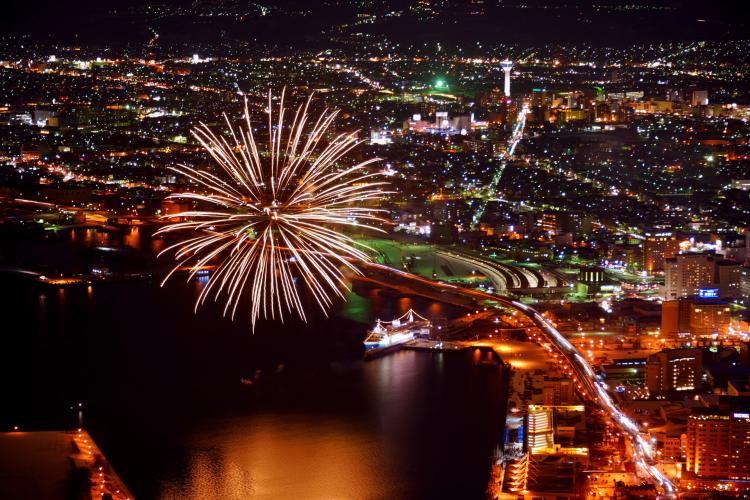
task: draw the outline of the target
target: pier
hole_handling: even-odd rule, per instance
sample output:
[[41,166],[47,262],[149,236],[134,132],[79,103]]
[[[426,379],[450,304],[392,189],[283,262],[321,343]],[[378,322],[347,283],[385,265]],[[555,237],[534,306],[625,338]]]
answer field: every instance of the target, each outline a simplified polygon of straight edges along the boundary
[[0,494],[5,498],[23,499],[42,498],[50,500],[68,498],[109,498],[113,500],[132,500],[134,497],[108,462],[89,434],[83,428],[73,431],[43,431],[27,432],[19,431],[0,433],[0,446],[6,453],[0,458]]

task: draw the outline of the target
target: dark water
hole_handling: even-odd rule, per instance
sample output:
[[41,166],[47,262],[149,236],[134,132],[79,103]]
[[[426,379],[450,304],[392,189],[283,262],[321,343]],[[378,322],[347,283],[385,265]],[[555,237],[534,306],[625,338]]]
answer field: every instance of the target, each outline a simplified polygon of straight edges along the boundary
[[[0,273],[4,297],[0,304],[2,355],[0,425],[4,430],[20,423],[25,429],[75,425],[77,402],[82,402],[84,423],[137,498],[483,498],[491,453],[501,436],[504,382],[498,367],[472,365],[473,353],[443,354],[400,352],[371,362],[360,362],[362,336],[373,317],[389,318],[411,307],[434,318],[461,313],[451,307],[415,298],[389,296],[370,289],[358,289],[330,320],[315,316],[309,325],[261,323],[251,335],[247,322],[224,320],[214,306],[193,314],[192,301],[202,283],[172,284],[163,289],[150,282],[125,283],[66,289],[42,288]],[[239,378],[259,375],[253,387],[240,384]]]

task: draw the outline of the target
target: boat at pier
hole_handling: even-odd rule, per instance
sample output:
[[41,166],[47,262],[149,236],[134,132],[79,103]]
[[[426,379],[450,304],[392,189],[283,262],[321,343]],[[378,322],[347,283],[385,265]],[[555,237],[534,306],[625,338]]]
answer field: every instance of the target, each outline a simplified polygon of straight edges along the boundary
[[428,337],[432,326],[430,321],[411,309],[403,315],[389,322],[385,322],[378,319],[375,326],[369,331],[364,343],[366,351],[377,348],[385,348],[405,343],[420,337]]

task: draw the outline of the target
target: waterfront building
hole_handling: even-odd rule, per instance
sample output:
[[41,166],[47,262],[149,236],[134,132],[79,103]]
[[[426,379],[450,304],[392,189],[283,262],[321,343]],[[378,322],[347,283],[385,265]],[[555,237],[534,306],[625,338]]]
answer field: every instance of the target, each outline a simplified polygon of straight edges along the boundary
[[529,452],[533,454],[548,449],[554,448],[554,435],[553,412],[552,408],[530,405],[527,417],[527,448]]

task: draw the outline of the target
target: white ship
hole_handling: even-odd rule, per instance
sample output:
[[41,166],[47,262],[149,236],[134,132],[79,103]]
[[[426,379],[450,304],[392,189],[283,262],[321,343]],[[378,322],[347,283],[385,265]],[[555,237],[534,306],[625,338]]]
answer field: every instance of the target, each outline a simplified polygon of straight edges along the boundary
[[429,336],[431,327],[431,322],[411,309],[403,315],[389,322],[385,322],[378,319],[373,329],[368,331],[368,335],[364,342],[366,350],[377,348],[382,348],[404,343],[419,337],[425,337]]

